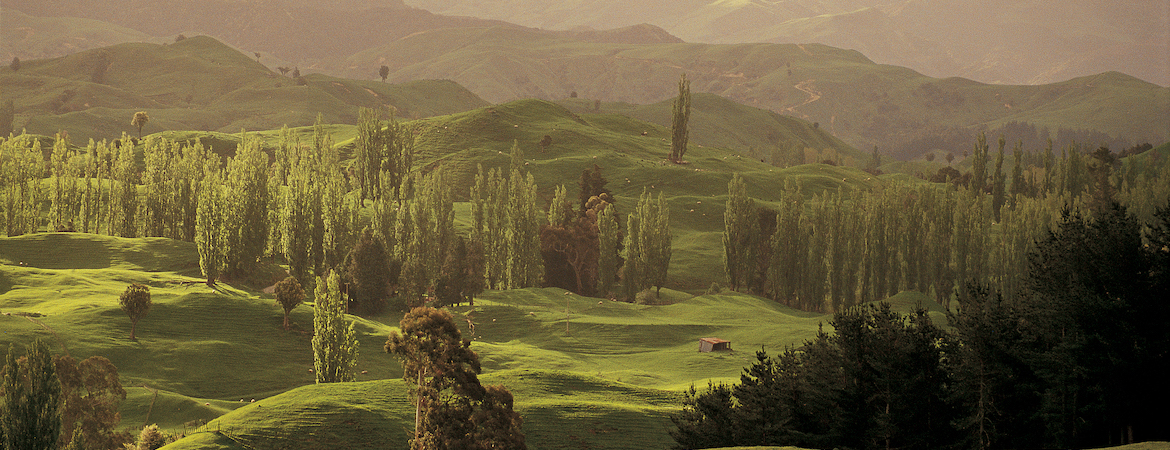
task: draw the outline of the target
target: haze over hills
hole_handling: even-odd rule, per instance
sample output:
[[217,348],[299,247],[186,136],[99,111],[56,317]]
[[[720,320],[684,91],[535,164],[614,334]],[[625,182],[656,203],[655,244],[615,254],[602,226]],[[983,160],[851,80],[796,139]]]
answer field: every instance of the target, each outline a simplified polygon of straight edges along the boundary
[[[8,55],[17,47],[46,52],[82,48],[87,44],[143,33],[164,44],[180,33],[205,33],[217,37],[267,67],[299,67],[302,72],[372,80],[382,64],[390,68],[390,80],[398,83],[423,79],[451,79],[487,101],[502,102],[525,98],[562,99],[577,91],[581,98],[642,104],[656,103],[672,96],[678,75],[686,71],[694,82],[693,91],[713,93],[744,104],[816,122],[852,146],[906,158],[937,148],[952,151],[978,132],[1017,122],[1049,130],[1078,129],[1095,136],[1090,144],[1111,143],[1115,146],[1170,140],[1170,90],[1114,71],[1037,86],[987,85],[956,79],[933,78],[905,68],[875,63],[886,50],[867,47],[861,52],[814,44],[686,44],[663,28],[644,24],[600,31],[576,26],[572,31],[546,31],[497,21],[438,15],[393,1],[365,4],[349,3],[326,10],[307,2],[287,0],[188,2],[169,0],[136,6],[111,0],[86,0],[76,7],[73,2],[13,0],[4,8],[46,16],[84,15],[86,19],[5,14],[5,28],[26,30],[21,40],[4,43]],[[800,2],[684,2],[653,8],[631,5],[626,18],[605,22],[617,26],[653,13],[668,17],[723,17],[757,37],[769,29],[747,19],[771,21],[817,13],[815,18],[777,22],[803,41],[833,42],[826,28],[854,33],[845,47],[871,45],[935,46],[939,44],[911,32],[917,27],[936,27],[937,34],[956,33],[973,51],[947,50],[948,54],[973,56],[987,48],[1014,51],[1048,47],[1045,58],[1027,56],[1005,67],[1023,67],[1027,61],[1060,58],[1064,43],[1075,49],[1080,41],[1069,36],[1045,40],[1053,45],[1021,46],[1005,40],[1010,36],[1090,32],[1120,40],[1121,49],[1100,45],[1077,53],[1089,61],[1093,51],[1108,50],[1111,60],[1124,61],[1130,51],[1158,50],[1157,34],[1142,34],[1142,42],[1124,40],[1156,19],[1147,3],[1128,4],[1094,16],[1095,7],[1072,5],[1049,17],[1068,26],[1046,27],[1032,18],[1043,6],[1031,1],[995,12],[1012,17],[986,16],[981,7],[868,1],[828,3]],[[936,20],[933,15],[957,11],[964,17],[986,17],[1010,33],[979,33],[980,27],[950,27],[961,19]],[[614,10],[595,0],[578,6],[598,6],[587,15],[576,8],[545,7],[540,14],[553,20],[560,14],[583,20]],[[104,22],[114,34],[91,39],[83,35],[86,29],[101,29]],[[1075,25],[1088,16],[1118,18],[1105,24]],[[710,9],[733,7],[744,16],[733,20]],[[1109,113],[1116,107],[1130,112],[1138,120]],[[1141,65],[1157,69],[1159,58],[1145,58]],[[453,0],[440,6],[448,9],[471,4]],[[950,136],[944,147],[930,146],[941,136]],[[889,50],[898,55],[913,55],[911,50]],[[897,40],[887,36],[890,29],[899,30]],[[224,125],[188,127],[219,130]],[[514,17],[526,17],[520,4]]]
[[[820,45],[766,44],[719,45],[676,43],[594,43],[549,31],[503,27],[442,29],[417,34],[357,53],[347,60],[348,76],[357,77],[368,67],[388,64],[391,80],[438,78],[454,80],[491,102],[525,98],[563,99],[575,92],[583,98],[644,104],[658,102],[675,95],[678,74],[688,73],[693,91],[713,93],[747,105],[795,116],[817,123],[856,148],[869,149],[876,145],[886,153],[910,158],[922,153],[907,154],[907,143],[954,130],[969,136],[1014,121],[1046,127],[1054,133],[1059,128],[1094,130],[1110,136],[1122,136],[1132,142],[1164,142],[1170,135],[1165,119],[1170,117],[1170,90],[1115,71],[1036,87],[983,84],[958,78],[936,79],[902,67],[877,64],[858,52]],[[1120,110],[1130,111],[1129,117],[1114,113]]]
[[[372,45],[406,36],[419,31],[445,27],[506,25],[497,21],[442,16],[418,9],[405,7],[400,0],[356,1],[331,2],[327,5],[299,0],[266,0],[245,2],[226,0],[192,2],[177,0],[166,0],[144,3],[109,0],[51,0],[45,1],[13,0],[4,2],[4,7],[42,18],[56,27],[76,28],[73,17],[107,22],[111,29],[129,28],[153,37],[172,38],[180,33],[209,35],[248,53],[261,52],[264,64],[297,66],[304,71],[311,69],[328,73],[331,68],[324,62],[341,55],[347,55]],[[31,33],[26,39],[0,44],[0,52],[9,58],[13,56],[42,58],[60,55],[28,51],[41,45],[36,42],[44,37]],[[4,14],[3,28],[33,28],[24,15]],[[86,41],[76,35],[56,39],[77,43]],[[361,78],[373,78],[378,71],[374,66]],[[80,48],[97,48],[99,44]]]
[[66,129],[77,144],[89,139],[118,138],[123,131],[134,132],[127,119],[140,110],[146,110],[152,118],[143,131],[148,133],[166,130],[221,131],[231,133],[312,124],[319,113],[327,123],[354,123],[358,107],[394,107],[402,118],[416,118],[459,112],[488,104],[455,82],[428,80],[392,84],[371,80],[357,81],[312,74],[299,80],[277,74],[247,56],[210,37],[197,36],[171,44],[129,43],[81,52],[54,59],[26,61],[18,72],[5,67],[0,73],[0,80],[5,86],[4,97],[13,99],[17,117],[14,130],[49,135]]
[[548,2],[537,0],[513,0],[493,2],[462,0],[407,0],[408,4],[438,13],[504,20],[522,25],[557,30],[587,27],[602,29],[644,23],[654,24],[689,42],[720,43],[818,43],[859,51],[879,63],[904,66],[935,77],[961,76],[982,82],[1004,84],[1042,84],[1108,71],[1118,71],[1165,86],[1170,85],[1170,30],[1170,5],[1157,0],[1106,3],[1087,0],[1053,2],[1038,0],[1016,1],[922,0],[770,0],[736,1],[687,0],[675,2],[596,0],[569,2]]

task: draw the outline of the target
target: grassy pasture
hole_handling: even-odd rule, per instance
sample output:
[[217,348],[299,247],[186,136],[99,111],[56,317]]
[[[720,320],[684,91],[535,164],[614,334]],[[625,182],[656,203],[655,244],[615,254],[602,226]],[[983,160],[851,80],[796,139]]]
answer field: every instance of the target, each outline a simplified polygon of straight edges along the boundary
[[[194,434],[175,448],[275,448],[291,434],[316,433],[323,449],[333,445],[368,449],[368,442],[403,442],[412,415],[398,363],[380,349],[399,316],[354,317],[360,334],[359,383],[312,386],[310,342],[311,310],[304,305],[293,312],[293,331],[280,329],[281,313],[270,296],[224,281],[215,290],[197,282],[194,271],[197,258],[193,245],[160,238],[130,239],[72,233],[43,233],[0,240],[0,345],[15,344],[19,349],[37,337],[49,341],[54,351],[80,358],[101,354],[117,364],[129,395],[122,408],[125,427],[155,422],[167,429]],[[483,358],[485,383],[506,385],[515,393],[533,448],[568,448],[584,444],[600,448],[653,448],[668,445],[669,413],[677,408],[678,392],[693,383],[733,380],[761,346],[775,352],[811,336],[826,316],[792,310],[756,297],[733,293],[696,297],[666,289],[663,296],[678,302],[668,306],[645,306],[567,295],[564,290],[548,288],[485,293],[473,306],[454,307],[457,318],[475,323],[474,348]],[[117,306],[117,295],[131,282],[150,284],[154,305],[139,325],[138,341],[128,340],[129,321]],[[737,351],[711,354],[697,353],[698,337],[717,336],[732,340]],[[192,433],[204,422],[204,429],[225,433]]]

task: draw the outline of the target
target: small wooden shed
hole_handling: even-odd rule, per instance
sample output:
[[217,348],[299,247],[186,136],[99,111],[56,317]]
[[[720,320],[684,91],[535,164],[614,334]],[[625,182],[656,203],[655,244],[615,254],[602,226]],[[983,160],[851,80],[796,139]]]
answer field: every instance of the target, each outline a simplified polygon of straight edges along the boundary
[[701,352],[722,351],[731,350],[730,341],[712,337],[708,337],[699,339],[699,351]]

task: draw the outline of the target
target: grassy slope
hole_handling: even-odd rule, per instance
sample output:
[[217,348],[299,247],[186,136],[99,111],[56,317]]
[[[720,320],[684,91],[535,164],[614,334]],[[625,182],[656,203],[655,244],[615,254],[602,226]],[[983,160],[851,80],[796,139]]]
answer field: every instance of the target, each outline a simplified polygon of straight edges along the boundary
[[[767,152],[780,147],[796,144],[803,148],[822,150],[831,149],[854,161],[848,165],[858,166],[865,156],[839,139],[814,127],[811,123],[794,117],[740,104],[713,94],[697,93],[692,96],[692,110],[688,125],[691,145],[718,147],[744,152],[762,151]],[[646,106],[626,103],[604,103],[600,111],[594,111],[592,101],[581,99],[565,99],[556,102],[578,114],[605,113],[621,114],[667,128],[671,127],[673,98]]]
[[[124,426],[156,423],[173,430],[194,431],[195,421],[221,417],[203,429],[224,431],[247,445],[269,445],[301,429],[316,432],[323,449],[335,444],[364,449],[367,441],[402,442],[411,411],[398,375],[401,367],[380,349],[397,315],[357,319],[362,351],[358,369],[368,371],[353,385],[312,386],[310,338],[299,331],[312,322],[307,306],[293,311],[294,331],[280,329],[281,314],[270,298],[225,282],[215,291],[201,284],[177,285],[175,281],[191,281],[197,256],[192,245],[160,238],[128,239],[61,232],[0,239],[0,345],[25,345],[36,337],[50,341],[54,351],[80,358],[101,354],[117,364],[130,397],[123,405]],[[668,415],[677,405],[679,388],[708,379],[732,380],[752,356],[751,350],[763,346],[774,351],[811,336],[825,316],[792,310],[758,298],[737,294],[696,297],[667,291],[681,302],[668,306],[643,306],[578,297],[552,288],[485,293],[474,306],[456,308],[456,315],[476,322],[475,345],[485,366],[485,383],[506,384],[516,395],[533,448],[563,448],[583,443],[600,448],[658,448],[667,444]],[[150,284],[155,305],[139,326],[137,342],[127,340],[129,322],[117,307],[117,295],[131,281]],[[739,352],[698,354],[696,339],[707,335],[731,339]],[[200,449],[211,436],[197,433],[188,443]],[[39,313],[35,321],[13,313]],[[344,441],[329,441],[328,433],[343,437]],[[564,323],[566,306],[569,311],[568,334]]]
[[297,86],[294,80],[279,75],[236,50],[211,38],[199,36],[168,45],[133,43],[86,51],[58,58],[23,62],[20,72],[0,68],[0,79],[6,87],[3,97],[14,99],[17,113],[15,129],[27,128],[28,132],[51,135],[62,129],[69,131],[74,141],[83,143],[90,138],[117,138],[121,132],[138,133],[128,122],[135,111],[146,110],[152,119],[143,130],[144,134],[166,130],[196,130],[233,132],[312,124],[319,113],[329,122],[354,123],[358,107],[395,107],[403,118],[417,118],[452,113],[486,105],[482,99],[450,81],[417,81],[399,84],[339,79],[320,75],[306,76],[306,86]]

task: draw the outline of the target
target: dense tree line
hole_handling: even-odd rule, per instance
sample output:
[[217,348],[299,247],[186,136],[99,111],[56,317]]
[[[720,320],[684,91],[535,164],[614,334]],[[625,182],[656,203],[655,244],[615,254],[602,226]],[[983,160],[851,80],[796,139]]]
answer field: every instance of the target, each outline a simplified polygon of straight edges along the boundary
[[[374,314],[389,305],[402,310],[435,300],[441,305],[465,302],[485,288],[502,289],[559,285],[583,295],[609,295],[622,282],[628,299],[648,287],[662,288],[669,260],[669,224],[664,201],[642,203],[624,220],[620,220],[598,166],[583,171],[576,208],[563,190],[550,215],[540,210],[536,183],[516,145],[509,166],[479,170],[471,189],[472,227],[467,236],[455,233],[452,183],[441,167],[429,171],[413,170],[413,139],[408,129],[367,109],[361,110],[353,164],[343,167],[338,149],[319,120],[306,143],[284,128],[276,145],[266,148],[257,136],[242,133],[232,156],[223,158],[197,142],[178,142],[151,135],[140,141],[127,137],[115,142],[91,142],[83,151],[70,148],[67,138],[59,135],[46,161],[38,139],[14,138],[0,144],[1,227],[11,236],[47,229],[107,234],[122,237],[166,237],[196,243],[202,273],[210,286],[220,279],[248,277],[262,258],[275,258],[287,264],[290,275],[312,293],[316,278],[338,270],[351,309]],[[628,242],[620,224],[648,230],[645,236]]]
[[[1044,153],[1045,169],[1016,164],[1009,175],[1004,168],[1006,142],[1001,139],[994,154],[981,135],[973,149],[973,170],[967,186],[892,183],[873,191],[829,191],[807,196],[797,182],[787,182],[774,209],[762,207],[747,195],[745,181],[735,174],[730,182],[725,212],[724,259],[730,288],[762,295],[801,309],[837,311],[855,304],[878,300],[905,290],[924,292],[944,304],[967,295],[961,284],[969,280],[983,280],[1008,295],[1019,293],[1028,262],[1024,256],[1066,207],[1081,212],[1102,211],[1117,199],[1148,222],[1155,205],[1170,199],[1168,165],[1137,167],[1119,164],[1116,155],[1103,148],[1086,155],[1074,148],[1056,156],[1049,147]],[[1010,157],[1017,162],[1023,159],[1018,144]]]
[[1170,398],[1163,376],[1170,367],[1170,333],[1162,323],[1170,313],[1170,209],[1159,209],[1153,222],[1144,224],[1121,205],[1114,204],[1098,212],[1065,212],[1026,254],[1029,264],[1022,284],[1011,294],[979,282],[963,282],[965,292],[948,315],[951,331],[937,327],[923,309],[907,315],[892,312],[887,304],[853,306],[837,311],[831,323],[833,330],[773,357],[759,351],[756,363],[745,370],[738,385],[710,385],[705,391],[690,390],[682,412],[673,418],[677,428],[673,433],[678,449],[765,445],[817,448],[1088,448],[1168,438],[1165,404]]

